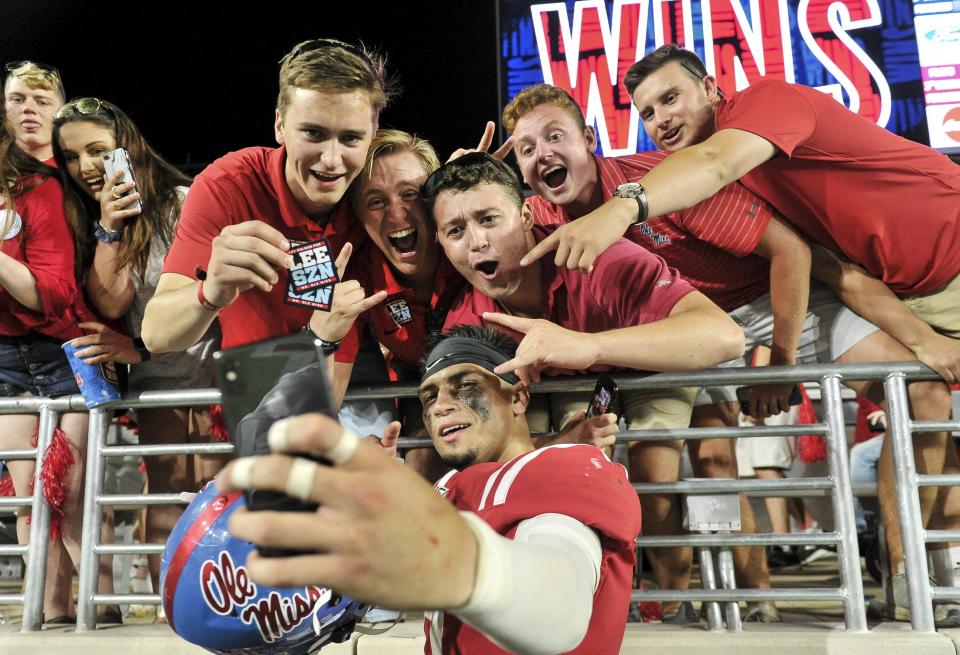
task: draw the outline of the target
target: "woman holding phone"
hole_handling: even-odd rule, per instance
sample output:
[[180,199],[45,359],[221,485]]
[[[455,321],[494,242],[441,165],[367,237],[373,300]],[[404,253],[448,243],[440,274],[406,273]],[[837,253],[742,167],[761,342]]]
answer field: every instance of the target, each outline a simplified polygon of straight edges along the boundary
[[[151,148],[133,121],[114,104],[95,98],[83,98],[66,103],[54,120],[54,156],[80,209],[70,222],[79,245],[83,288],[95,309],[107,320],[125,319],[131,339],[100,323],[86,323],[80,326],[94,334],[75,340],[80,356],[90,363],[111,361],[131,365],[130,386],[132,391],[204,388],[212,386],[212,354],[219,346],[219,329],[215,322],[204,339],[185,351],[152,357],[139,337],[145,306],[155,292],[164,258],[170,246],[190,180]],[[199,408],[154,408],[137,410],[141,444],[171,444],[204,440],[210,435],[210,413]],[[145,458],[148,483],[152,494],[198,489],[202,481],[212,478],[223,463],[219,457],[162,456]],[[154,506],[147,513],[147,541],[164,541],[182,510],[176,506]],[[160,557],[151,557],[151,571],[156,588]]]
[[[27,155],[15,145],[8,123],[0,119],[0,279],[0,397],[35,396],[54,398],[80,392],[61,345],[64,341],[82,336],[77,317],[80,308],[74,267],[75,255],[56,170]],[[79,561],[82,521],[82,488],[87,432],[86,413],[64,413],[50,447],[43,456],[42,484],[52,515],[50,540],[62,543],[75,566]],[[44,600],[45,623],[73,623],[69,574],[63,579],[57,567],[51,567]],[[30,414],[0,415],[0,448],[29,448],[37,428],[37,416]],[[16,496],[30,496],[35,466],[33,460],[7,461]],[[20,544],[29,541],[29,507],[17,511],[17,533]],[[101,566],[98,588],[102,594],[112,592],[112,577],[109,564]],[[115,606],[105,609],[99,620],[120,618]],[[104,537],[112,540],[112,522],[104,521]]]

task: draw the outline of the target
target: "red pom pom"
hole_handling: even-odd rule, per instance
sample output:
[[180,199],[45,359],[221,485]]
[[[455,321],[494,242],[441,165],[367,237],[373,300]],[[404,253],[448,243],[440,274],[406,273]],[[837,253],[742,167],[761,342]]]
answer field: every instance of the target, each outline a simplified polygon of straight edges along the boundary
[[0,496],[15,496],[15,493],[13,485],[12,478],[10,475],[5,475],[2,477],[0,477]]
[[[813,463],[826,460],[827,451],[826,444],[823,435],[802,435],[797,437],[796,444],[797,453],[803,463]],[[799,388],[803,399],[799,405],[796,424],[801,425],[815,424],[819,422],[813,405],[804,387],[800,384]]]
[[44,496],[50,508],[51,515],[50,534],[51,539],[56,539],[60,537],[62,530],[62,521],[65,515],[63,507],[67,498],[63,483],[76,460],[72,451],[73,446],[63,431],[58,426],[54,432],[53,438],[50,446],[43,458],[40,475]]
[[230,442],[230,436],[225,423],[225,419],[223,413],[223,408],[221,404],[215,404],[210,406],[211,425],[211,437],[214,442]]
[[[657,621],[662,621],[663,617],[662,604],[657,601],[638,601],[638,608],[643,622],[646,623]],[[649,588],[646,583],[641,583],[640,589],[645,590]]]

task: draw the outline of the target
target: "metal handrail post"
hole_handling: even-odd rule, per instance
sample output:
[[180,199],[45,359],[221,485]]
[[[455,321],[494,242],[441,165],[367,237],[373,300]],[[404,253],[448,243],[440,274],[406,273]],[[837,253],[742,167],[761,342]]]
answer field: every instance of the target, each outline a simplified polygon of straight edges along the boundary
[[58,414],[47,406],[40,407],[35,465],[33,497],[29,538],[28,565],[25,574],[23,616],[21,632],[40,631],[43,618],[43,604],[45,587],[47,554],[49,545],[50,510],[43,493],[43,483],[41,478],[43,459],[52,442],[54,432],[58,422]]
[[96,626],[96,607],[93,601],[99,575],[99,557],[96,552],[95,546],[99,545],[103,511],[98,503],[98,497],[103,493],[103,459],[101,455],[110,421],[110,410],[100,408],[91,410],[89,419],[82,533],[77,608],[77,632],[93,631]]
[[910,420],[904,374],[896,372],[888,375],[884,381],[884,386],[887,403],[888,425],[887,437],[892,439],[893,464],[896,483],[897,511],[899,516],[910,607],[912,628],[916,631],[933,632],[935,627],[925,548],[925,535],[922,523]]
[[857,537],[847,446],[847,439],[843,413],[840,380],[840,375],[829,375],[821,379],[822,399],[825,410],[825,421],[828,427],[827,444],[829,474],[835,482],[831,494],[836,532],[839,536],[838,555],[841,586],[844,596],[843,605],[846,630],[861,632],[867,631],[862,575]]
[[[733,590],[737,589],[733,556],[732,549],[728,546],[722,546],[718,548],[717,561],[721,583],[724,589]],[[726,626],[728,630],[735,632],[742,632],[742,625],[738,600],[726,602],[725,613]]]
[[[711,548],[707,547],[702,547],[697,549],[699,558],[701,582],[704,590],[717,590],[717,585]],[[719,603],[715,601],[705,601],[707,620],[710,630],[717,631],[723,631],[724,626]],[[682,605],[680,611],[684,611]]]

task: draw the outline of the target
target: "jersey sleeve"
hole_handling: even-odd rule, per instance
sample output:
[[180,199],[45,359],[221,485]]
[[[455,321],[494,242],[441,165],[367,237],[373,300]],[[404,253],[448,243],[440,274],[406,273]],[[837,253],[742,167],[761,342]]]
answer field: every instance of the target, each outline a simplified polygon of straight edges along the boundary
[[624,467],[612,462],[595,446],[578,444],[553,446],[536,450],[513,461],[499,478],[487,498],[489,510],[507,512],[504,523],[517,524],[523,520],[547,513],[563,514],[579,521],[595,530],[607,539],[617,542],[633,542],[641,530],[641,509],[637,494],[630,483]]
[[788,83],[776,80],[766,80],[755,84],[734,95],[718,113],[718,129],[737,129],[752,133],[769,141],[788,158],[792,157],[794,150],[810,138],[816,126],[816,115],[808,101]]
[[596,306],[609,308],[613,313],[616,323],[624,327],[645,324],[666,318],[680,299],[695,289],[682,278],[677,270],[668,266],[665,260],[635,243],[622,238],[596,259],[594,271],[588,276],[588,289]]
[[716,246],[739,257],[743,257],[752,253],[761,239],[772,217],[772,206],[754,194],[737,181],[724,187],[715,195],[680,213],[680,222],[689,233],[701,240]]
[[198,275],[198,269],[205,270],[210,259],[213,239],[218,236],[223,228],[231,223],[229,215],[231,204],[227,192],[212,176],[201,173],[194,181],[189,194],[185,198],[175,230],[173,242],[164,261],[162,273],[176,273],[195,279]]

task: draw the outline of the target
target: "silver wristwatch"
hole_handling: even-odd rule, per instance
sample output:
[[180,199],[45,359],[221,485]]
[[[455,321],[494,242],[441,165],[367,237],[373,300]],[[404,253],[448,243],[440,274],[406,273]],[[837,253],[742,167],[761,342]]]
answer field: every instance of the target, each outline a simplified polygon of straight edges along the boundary
[[640,183],[634,182],[629,182],[618,186],[614,192],[614,196],[620,198],[631,198],[637,201],[639,208],[639,216],[635,224],[641,223],[645,221],[648,215],[648,205],[644,189]]

